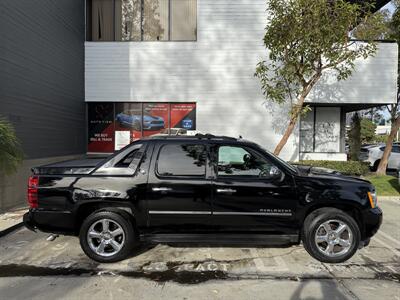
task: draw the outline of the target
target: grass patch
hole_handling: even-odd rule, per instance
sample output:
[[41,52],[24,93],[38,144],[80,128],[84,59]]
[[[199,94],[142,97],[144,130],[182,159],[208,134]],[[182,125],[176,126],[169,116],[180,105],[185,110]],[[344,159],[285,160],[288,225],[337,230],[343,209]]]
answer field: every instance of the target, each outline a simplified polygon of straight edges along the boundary
[[378,199],[379,197],[380,196],[399,196],[400,194],[400,187],[399,182],[397,177],[391,176],[384,176],[368,175],[370,176],[366,176],[366,179],[370,181],[375,187],[377,191]]

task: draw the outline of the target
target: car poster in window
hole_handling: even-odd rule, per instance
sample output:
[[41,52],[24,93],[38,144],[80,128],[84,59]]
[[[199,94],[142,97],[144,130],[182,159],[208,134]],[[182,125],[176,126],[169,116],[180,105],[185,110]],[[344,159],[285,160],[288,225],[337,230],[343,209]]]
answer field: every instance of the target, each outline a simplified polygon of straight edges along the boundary
[[[115,103],[115,132],[124,131],[130,133],[130,140],[127,144],[142,137],[142,103]],[[124,146],[126,146],[121,143],[124,141],[126,142],[126,134],[118,133],[119,142],[118,150]]]
[[169,103],[143,103],[143,135],[148,136],[160,133],[165,131],[169,126]]
[[196,103],[173,103],[169,106],[171,106],[171,128],[176,128],[188,130],[195,130],[196,128]]
[[88,152],[110,153],[114,151],[114,103],[101,103],[97,102],[95,103],[88,103]]
[[185,134],[187,131],[196,129],[196,103],[171,103],[167,102],[163,103],[151,102],[90,102],[87,104],[88,136],[88,153],[111,153],[120,149],[132,142],[139,139],[143,136],[150,136],[156,134],[166,135]]

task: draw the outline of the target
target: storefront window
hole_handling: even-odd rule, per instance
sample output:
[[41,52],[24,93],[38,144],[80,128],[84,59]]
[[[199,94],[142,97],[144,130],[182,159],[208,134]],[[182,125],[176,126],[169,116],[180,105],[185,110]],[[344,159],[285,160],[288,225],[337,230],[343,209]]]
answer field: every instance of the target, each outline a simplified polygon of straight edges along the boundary
[[196,130],[196,103],[165,103],[149,102],[145,103],[137,102],[117,102],[115,103],[93,102],[88,103],[88,152],[93,153],[111,153],[122,148],[132,142],[145,136],[160,135],[184,134],[191,130]]

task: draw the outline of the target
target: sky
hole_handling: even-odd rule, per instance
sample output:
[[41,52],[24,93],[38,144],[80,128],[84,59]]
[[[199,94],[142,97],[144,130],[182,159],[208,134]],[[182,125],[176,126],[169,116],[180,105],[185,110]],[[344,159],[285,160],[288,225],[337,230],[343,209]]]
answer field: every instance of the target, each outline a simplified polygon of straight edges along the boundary
[[390,2],[383,7],[381,8],[384,9],[388,9],[392,15],[392,12],[393,14],[395,8],[393,4]]

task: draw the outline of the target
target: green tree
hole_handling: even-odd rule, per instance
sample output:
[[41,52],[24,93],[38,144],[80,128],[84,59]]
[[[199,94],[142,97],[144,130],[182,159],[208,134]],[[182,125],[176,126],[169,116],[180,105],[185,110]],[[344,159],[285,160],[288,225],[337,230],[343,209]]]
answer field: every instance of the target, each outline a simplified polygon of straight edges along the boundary
[[269,0],[267,6],[268,12],[267,25],[263,43],[268,50],[269,60],[258,62],[255,74],[260,80],[263,92],[267,100],[280,104],[288,103],[290,107],[289,121],[286,129],[274,152],[277,156],[281,152],[297,123],[299,117],[304,110],[304,103],[307,97],[324,72],[329,70],[334,72],[338,80],[343,80],[351,76],[354,66],[354,62],[358,57],[366,58],[374,54],[378,48],[376,42],[372,41],[373,37],[367,43],[358,43],[351,40],[351,32],[357,25],[367,23],[370,29],[381,26],[381,18],[376,18],[370,13],[371,5],[361,4],[353,4],[343,0],[330,1],[324,0]]
[[23,159],[23,153],[20,147],[19,142],[15,134],[15,131],[13,127],[10,122],[5,119],[0,117],[0,173],[9,174],[16,171],[17,167],[19,166]]
[[[397,86],[397,91],[395,104],[389,105],[388,110],[390,114],[391,124],[391,130],[387,140],[385,150],[376,171],[377,175],[386,175],[386,171],[388,163],[388,160],[392,150],[392,145],[395,138],[400,128],[400,75],[398,75]],[[400,46],[400,0],[392,1],[392,2],[395,7],[395,10],[391,18],[387,23],[387,29],[386,37],[387,39],[396,40]],[[399,53],[398,62],[398,67],[400,71],[400,55]]]
[[370,143],[374,141],[375,137],[375,132],[376,126],[371,120],[366,118],[362,118],[360,123],[361,129],[360,134],[362,144],[363,143]]
[[352,122],[350,131],[349,132],[349,139],[350,155],[350,159],[354,161],[358,161],[359,159],[360,150],[361,146],[361,120],[358,113],[355,113],[352,118]]

